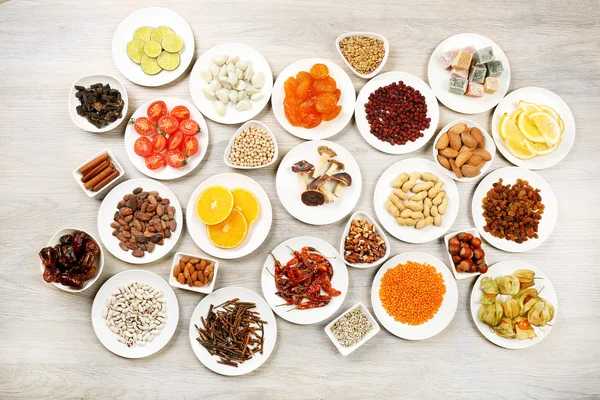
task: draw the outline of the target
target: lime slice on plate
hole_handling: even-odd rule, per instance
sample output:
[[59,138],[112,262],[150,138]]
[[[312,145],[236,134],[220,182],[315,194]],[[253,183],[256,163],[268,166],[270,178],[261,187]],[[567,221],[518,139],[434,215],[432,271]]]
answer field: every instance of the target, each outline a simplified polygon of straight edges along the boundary
[[166,26],[158,26],[151,35],[151,40],[157,41],[157,42],[161,43],[163,39],[167,36],[175,34],[174,33],[174,31],[170,28]]
[[171,53],[164,50],[157,58],[158,65],[163,69],[168,70],[166,71],[171,71],[175,69],[179,66],[180,62],[180,57],[178,53]]
[[155,41],[150,41],[144,44],[144,53],[149,57],[155,58],[156,57],[161,53],[162,49],[162,48],[159,42]]
[[145,42],[147,42],[151,40],[151,36],[154,31],[154,28],[149,26],[143,26],[136,29],[136,30],[133,35],[133,38],[136,39],[142,40]]
[[161,43],[162,47],[164,50],[172,53],[176,53],[180,51],[183,47],[184,43],[182,38],[177,35],[176,36],[175,34],[164,37]]
[[127,44],[127,53],[130,59],[135,63],[140,64],[141,59],[144,54],[144,50],[145,42],[139,39],[134,39]]
[[156,58],[154,58],[150,57],[145,54],[141,57],[141,67],[143,71],[143,72],[149,75],[153,75],[157,74],[162,71],[162,69],[159,65]]

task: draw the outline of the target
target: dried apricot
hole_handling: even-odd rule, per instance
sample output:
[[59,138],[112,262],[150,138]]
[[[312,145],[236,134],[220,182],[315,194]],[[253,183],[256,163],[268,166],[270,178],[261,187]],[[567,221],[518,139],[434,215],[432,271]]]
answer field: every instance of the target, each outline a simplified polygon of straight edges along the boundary
[[309,90],[311,86],[311,82],[305,79],[301,80],[295,92],[296,97],[300,100],[304,100],[307,96]]
[[341,97],[341,90],[339,89],[335,89],[333,93],[336,97],[338,102]]
[[311,84],[314,79],[310,74],[310,73],[305,71],[301,71],[296,75],[296,79],[300,82],[305,81],[305,80],[310,82]]
[[318,112],[316,106],[317,100],[317,96],[312,96],[314,97],[309,97],[305,100],[299,105],[299,109],[301,113],[316,113]]
[[316,63],[310,70],[310,74],[316,79],[322,79],[328,76],[329,75],[329,71],[328,67],[324,64]]
[[321,114],[322,120],[325,121],[330,121],[336,118],[340,113],[342,109],[342,106],[338,105],[334,108],[334,110],[330,112],[325,114]]
[[337,100],[336,96],[332,93],[325,92],[327,93],[322,93],[318,95],[317,100],[315,105],[318,112],[321,113],[328,113],[334,110],[337,104]]
[[293,96],[298,85],[298,81],[293,77],[288,77],[284,83],[284,87],[285,95],[288,96]]
[[324,78],[316,80],[312,83],[313,88],[319,93],[330,92],[334,92],[336,89],[336,83],[335,81],[332,77],[328,76]]
[[320,114],[316,113],[314,114],[308,114],[303,116],[302,121],[302,126],[308,129],[309,129],[313,128],[317,126],[322,122],[322,118]]

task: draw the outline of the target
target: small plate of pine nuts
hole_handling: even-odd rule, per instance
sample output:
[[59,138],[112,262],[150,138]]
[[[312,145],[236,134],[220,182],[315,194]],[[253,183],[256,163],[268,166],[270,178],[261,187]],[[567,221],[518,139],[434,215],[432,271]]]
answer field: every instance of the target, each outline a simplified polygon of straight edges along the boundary
[[386,38],[382,35],[376,33],[366,32],[352,32],[340,35],[336,40],[336,47],[341,57],[351,71],[361,78],[365,79],[369,79],[375,76],[381,71],[387,60],[389,55],[389,44]]
[[241,126],[232,137],[228,144],[224,154],[224,163],[231,168],[240,169],[257,169],[269,166],[275,163],[278,158],[278,147],[276,138],[269,128],[261,122],[252,119]]

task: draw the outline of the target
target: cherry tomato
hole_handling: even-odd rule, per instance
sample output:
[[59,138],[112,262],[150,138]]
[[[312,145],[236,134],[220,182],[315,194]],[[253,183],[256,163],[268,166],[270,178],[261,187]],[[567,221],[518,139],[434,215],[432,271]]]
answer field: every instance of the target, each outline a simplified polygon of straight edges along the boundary
[[177,119],[180,122],[190,118],[190,112],[187,107],[180,105],[175,107],[171,110],[170,115]]
[[183,133],[184,135],[188,136],[192,136],[197,134],[201,131],[199,126],[197,122],[191,119],[187,119],[187,120],[182,121],[179,128]]
[[175,118],[171,116],[163,116],[159,119],[158,124],[159,132],[163,133],[170,134],[174,132],[178,129],[179,123],[176,118]]
[[151,154],[152,152],[152,144],[150,140],[146,137],[141,136],[137,139],[134,144],[134,150],[136,154],[140,156],[145,157]]
[[531,326],[528,320],[526,320],[526,319],[516,323],[517,326],[522,330],[527,330],[531,328]]
[[187,158],[182,151],[178,150],[171,150],[166,153],[166,161],[168,165],[174,168],[180,168],[186,165],[187,165]]
[[147,157],[146,157],[145,161],[146,167],[150,169],[151,170],[155,170],[165,166],[166,163],[165,156],[159,153],[155,154],[153,154]]
[[148,118],[144,117],[140,117],[132,121],[133,125],[134,123],[134,128],[137,133],[143,136],[150,136],[155,133],[156,125]]
[[181,145],[184,138],[184,136],[182,132],[178,130],[170,135],[168,141],[168,147],[167,145],[168,150],[172,150],[179,149]]
[[196,154],[199,150],[199,143],[195,136],[186,136],[182,144],[181,149],[186,156],[191,156]]
[[159,134],[154,136],[152,140],[152,152],[155,153],[159,153],[166,149],[168,141],[166,137],[161,134]]
[[165,102],[161,101],[156,101],[152,103],[151,103],[147,110],[147,113],[148,117],[151,121],[156,123],[163,116],[167,114],[167,107]]

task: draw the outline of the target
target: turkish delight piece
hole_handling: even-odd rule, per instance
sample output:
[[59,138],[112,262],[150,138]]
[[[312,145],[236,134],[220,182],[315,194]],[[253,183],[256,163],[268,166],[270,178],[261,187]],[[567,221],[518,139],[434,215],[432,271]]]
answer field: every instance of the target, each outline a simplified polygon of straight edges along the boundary
[[469,81],[477,83],[483,83],[486,76],[486,74],[487,68],[483,65],[474,65],[471,69],[468,79]]
[[491,77],[499,77],[503,72],[504,71],[502,62],[497,60],[495,60],[486,63],[487,71],[487,75]]
[[466,96],[475,97],[483,97],[484,93],[484,86],[481,84],[473,82],[469,82],[465,93]]
[[440,60],[445,69],[449,69],[452,63],[452,62],[458,51],[458,49],[451,49],[451,50],[447,52],[442,56]]
[[451,77],[449,81],[449,86],[448,90],[450,93],[462,95],[464,94],[467,88],[468,82],[468,80],[463,78],[457,77]]
[[471,66],[472,55],[463,51],[459,50],[453,60],[451,65],[453,69],[460,70],[469,70],[470,64]]
[[499,88],[499,79],[494,77],[486,77],[483,84],[485,93],[492,94],[496,92]]
[[464,79],[468,79],[469,75],[469,71],[467,70],[457,70],[453,68],[451,70],[451,77],[459,77]]
[[475,61],[475,64],[484,64],[494,60],[494,58],[493,51],[491,46],[490,46],[483,48],[476,51],[473,56]]
[[472,55],[476,52],[476,48],[474,46],[470,45],[460,49],[464,52],[468,53]]

